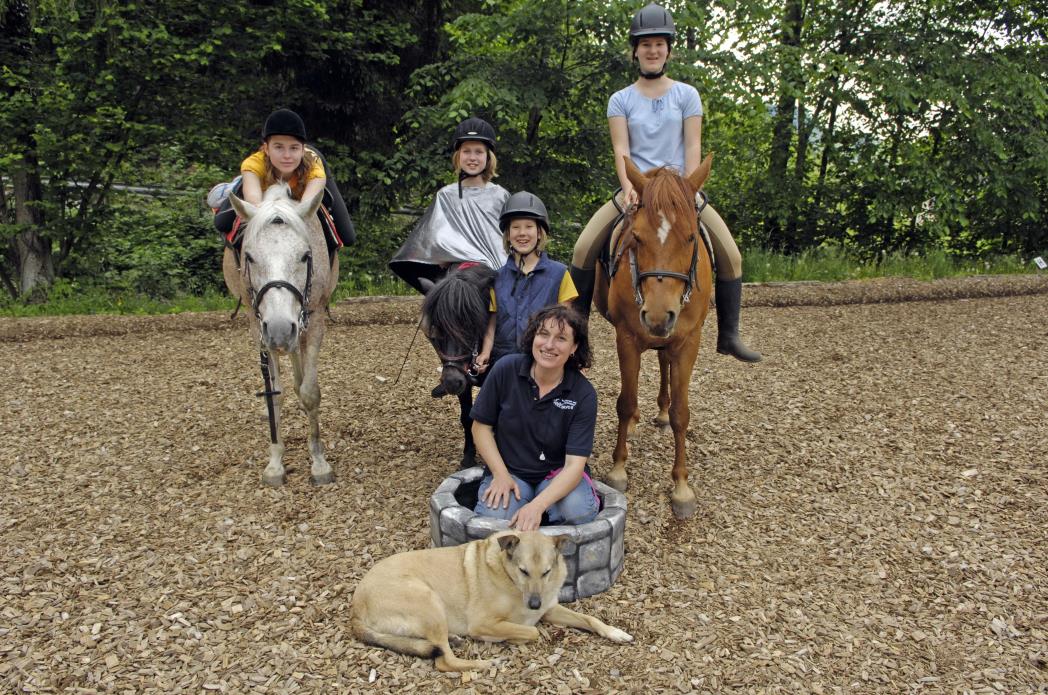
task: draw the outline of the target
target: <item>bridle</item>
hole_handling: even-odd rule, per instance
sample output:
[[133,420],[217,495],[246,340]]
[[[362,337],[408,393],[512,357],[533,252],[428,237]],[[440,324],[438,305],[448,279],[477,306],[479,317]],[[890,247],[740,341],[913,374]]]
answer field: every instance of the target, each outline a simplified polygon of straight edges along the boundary
[[260,304],[266,293],[273,289],[284,289],[290,291],[300,306],[299,321],[303,333],[308,327],[308,321],[312,312],[308,307],[311,291],[313,275],[313,257],[311,251],[306,253],[306,282],[302,290],[290,282],[283,280],[276,280],[268,282],[256,291],[251,283],[250,272],[250,265],[246,266],[245,274],[247,280],[249,297],[253,312],[257,320],[261,323]]
[[[476,359],[479,353],[478,344],[474,343],[471,352],[458,355],[449,355],[440,350],[432,339],[430,339],[431,344],[436,352],[442,364],[442,368],[452,368],[461,371],[472,384],[476,385],[476,379],[480,374],[479,369],[476,363]],[[468,362],[468,366],[464,366]]]
[[[641,288],[641,283],[645,278],[654,277],[661,281],[665,277],[681,280],[685,284],[681,299],[681,305],[689,303],[694,288],[697,283],[697,270],[699,255],[699,234],[693,233],[691,237],[693,249],[689,270],[687,274],[669,270],[659,269],[640,271],[637,262],[634,244],[629,244],[627,248],[620,248],[616,250],[609,272],[609,281],[617,270],[622,257],[624,253],[628,255],[631,278],[635,301],[638,306],[643,306],[644,300]],[[625,210],[619,207],[621,214],[629,216],[632,223],[632,218],[642,206],[638,204]],[[700,192],[701,203],[697,205],[696,214],[700,214],[708,201],[705,193]],[[704,238],[708,251],[710,248],[710,242]],[[701,225],[697,224],[700,233],[704,235]]]

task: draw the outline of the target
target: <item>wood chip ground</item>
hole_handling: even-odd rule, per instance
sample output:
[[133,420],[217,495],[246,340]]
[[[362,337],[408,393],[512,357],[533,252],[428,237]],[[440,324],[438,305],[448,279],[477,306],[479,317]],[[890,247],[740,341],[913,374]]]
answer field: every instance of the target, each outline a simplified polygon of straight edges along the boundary
[[[622,647],[576,631],[543,627],[543,640],[525,647],[464,642],[461,656],[502,659],[499,668],[463,676],[443,676],[427,661],[368,647],[352,639],[347,621],[354,586],[376,559],[429,545],[427,497],[455,465],[461,445],[455,402],[428,396],[437,376],[435,358],[425,340],[416,340],[398,386],[393,382],[415,328],[418,299],[342,303],[334,308],[321,360],[323,434],[339,480],[322,489],[310,486],[303,415],[286,407],[288,485],[277,490],[259,484],[268,440],[255,353],[242,317],[232,322],[222,313],[151,317],[0,319],[0,468],[7,486],[0,498],[0,679],[3,692],[225,693],[454,692],[1028,693],[1048,691],[1048,276],[1019,276],[933,282],[890,280],[856,283],[746,287],[743,334],[767,359],[755,366],[714,354],[715,320],[711,317],[693,381],[689,460],[700,511],[686,523],[673,520],[668,503],[671,436],[652,426],[658,362],[646,355],[641,385],[644,420],[632,442],[625,573],[610,591],[575,605],[635,635],[636,643]],[[611,467],[618,375],[611,328],[595,318],[596,365],[590,373],[601,397],[595,457],[598,476]]]

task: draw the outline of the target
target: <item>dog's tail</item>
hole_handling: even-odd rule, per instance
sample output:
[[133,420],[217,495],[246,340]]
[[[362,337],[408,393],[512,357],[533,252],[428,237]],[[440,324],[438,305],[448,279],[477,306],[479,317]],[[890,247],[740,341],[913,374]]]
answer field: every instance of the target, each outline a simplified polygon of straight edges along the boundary
[[351,623],[353,631],[360,640],[370,645],[382,647],[401,653],[422,658],[437,658],[443,655],[443,649],[425,638],[391,634],[376,631],[371,628],[359,617],[353,616]]

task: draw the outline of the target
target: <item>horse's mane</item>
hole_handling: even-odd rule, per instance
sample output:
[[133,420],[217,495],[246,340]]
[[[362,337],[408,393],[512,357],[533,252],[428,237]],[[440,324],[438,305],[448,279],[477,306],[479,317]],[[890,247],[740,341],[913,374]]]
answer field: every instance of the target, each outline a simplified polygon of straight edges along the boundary
[[291,189],[285,181],[270,186],[265,190],[261,203],[257,206],[258,211],[250,220],[245,228],[245,234],[255,234],[274,223],[277,218],[285,225],[296,232],[308,243],[309,233],[306,223],[299,215],[296,209],[297,203],[291,196]]
[[467,348],[472,347],[484,333],[488,323],[489,293],[496,275],[495,271],[483,265],[477,265],[452,272],[433,287],[426,296],[421,310],[432,328],[447,336],[457,345]]
[[[682,242],[688,242],[698,230],[694,196],[687,181],[674,170],[664,167],[645,172],[648,181],[644,188],[640,203],[646,222],[651,229],[658,229],[661,223],[658,216],[660,212],[668,219],[675,220],[670,229],[678,234]],[[633,241],[635,236],[634,224],[629,227],[629,241]]]

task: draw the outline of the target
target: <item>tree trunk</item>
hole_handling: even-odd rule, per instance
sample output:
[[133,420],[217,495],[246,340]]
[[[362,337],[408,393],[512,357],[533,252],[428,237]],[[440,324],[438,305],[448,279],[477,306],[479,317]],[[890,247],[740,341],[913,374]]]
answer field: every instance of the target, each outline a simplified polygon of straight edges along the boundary
[[794,250],[794,240],[784,237],[783,223],[793,216],[791,203],[792,195],[788,171],[793,129],[793,122],[798,96],[803,88],[800,62],[798,52],[803,21],[803,0],[787,0],[782,26],[780,42],[782,50],[782,60],[779,78],[779,92],[773,126],[767,183],[769,191],[770,210],[765,219],[765,228],[768,243],[773,247],[788,251]]
[[43,215],[37,204],[41,199],[41,183],[34,155],[26,155],[21,166],[16,167],[13,172],[15,208],[15,223],[25,227],[15,235],[10,251],[11,258],[16,274],[18,294],[23,297],[46,292],[54,281],[54,268],[50,240],[40,235],[40,228],[43,222]]

